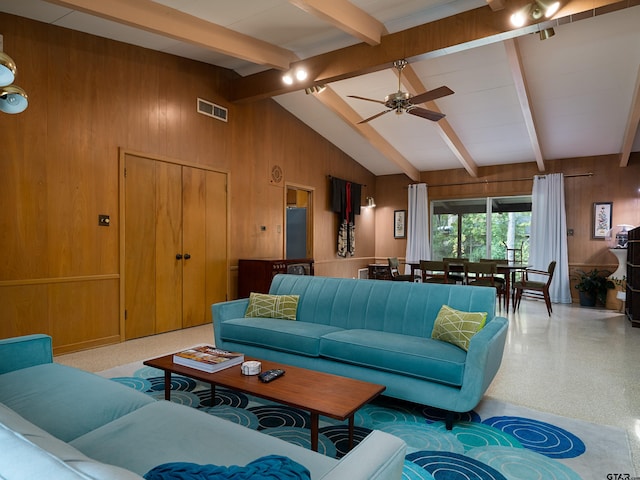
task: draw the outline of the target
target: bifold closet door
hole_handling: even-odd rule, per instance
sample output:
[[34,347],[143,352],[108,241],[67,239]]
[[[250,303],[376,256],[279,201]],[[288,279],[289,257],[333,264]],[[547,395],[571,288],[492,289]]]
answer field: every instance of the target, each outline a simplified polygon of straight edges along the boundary
[[180,257],[182,253],[182,166],[131,155],[126,157],[125,192],[125,339],[131,339],[177,329],[182,327],[182,262]]
[[227,282],[227,263],[226,174],[183,166],[183,291],[182,324],[184,328],[212,322],[210,304],[226,300]]
[[203,169],[150,159],[128,154],[125,161],[125,338],[130,339],[203,324],[211,322],[210,305],[227,299],[227,205],[226,174]]

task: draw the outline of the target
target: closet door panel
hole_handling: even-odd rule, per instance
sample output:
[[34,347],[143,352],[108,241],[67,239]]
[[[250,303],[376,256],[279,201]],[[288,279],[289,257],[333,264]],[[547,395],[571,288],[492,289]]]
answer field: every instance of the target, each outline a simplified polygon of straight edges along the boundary
[[206,221],[207,225],[206,238],[206,260],[207,266],[206,291],[206,307],[207,321],[212,321],[210,308],[211,304],[227,300],[228,269],[227,260],[228,239],[227,232],[227,174],[216,172],[207,172],[207,184],[206,188],[207,202]]
[[156,162],[149,159],[128,155],[126,159],[125,198],[125,338],[128,339],[155,334],[156,300],[155,278],[156,274]]
[[183,248],[184,252],[183,267],[183,290],[182,323],[183,328],[207,323],[205,292],[206,269],[207,271],[205,240],[208,227],[206,220],[206,171],[188,167],[183,167]]
[[157,194],[156,201],[156,299],[156,318],[155,333],[161,333],[182,328],[182,293],[183,289],[182,268],[182,248],[182,168],[178,165],[156,161]]

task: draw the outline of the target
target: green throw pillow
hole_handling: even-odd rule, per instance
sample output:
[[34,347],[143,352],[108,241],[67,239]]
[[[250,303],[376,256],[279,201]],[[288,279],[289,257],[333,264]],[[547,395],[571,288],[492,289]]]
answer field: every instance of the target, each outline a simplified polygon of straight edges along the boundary
[[465,312],[456,310],[446,305],[443,305],[435,321],[431,337],[434,339],[444,341],[460,347],[467,352],[470,340],[476,333],[484,327],[487,316],[487,312]]
[[248,306],[244,317],[275,318],[291,320],[296,320],[297,308],[299,299],[299,295],[274,295],[257,293],[251,292]]

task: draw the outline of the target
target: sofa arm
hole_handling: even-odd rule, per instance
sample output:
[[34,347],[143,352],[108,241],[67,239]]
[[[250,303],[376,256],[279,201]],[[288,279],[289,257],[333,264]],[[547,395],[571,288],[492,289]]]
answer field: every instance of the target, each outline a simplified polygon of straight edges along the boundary
[[227,301],[214,304],[211,306],[213,327],[215,342],[217,346],[221,345],[220,332],[220,324],[225,320],[244,317],[249,301],[248,299],[239,299],[237,300]]
[[508,328],[508,320],[503,317],[495,317],[471,339],[467,355],[461,393],[455,411],[462,412],[472,410],[479,402],[495,376],[500,366],[503,356]]
[[375,429],[352,450],[340,460],[338,464],[323,476],[320,480],[401,480],[406,450],[406,445],[404,441],[392,435]]
[[52,347],[52,340],[50,336],[41,334],[34,334],[25,336],[9,338],[0,340],[0,374],[29,367],[31,366],[53,362]]

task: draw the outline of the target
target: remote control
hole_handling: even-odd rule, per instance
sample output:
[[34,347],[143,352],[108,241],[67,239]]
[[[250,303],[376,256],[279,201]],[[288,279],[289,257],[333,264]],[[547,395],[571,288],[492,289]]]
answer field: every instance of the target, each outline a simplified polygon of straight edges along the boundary
[[285,371],[286,370],[278,369],[273,369],[260,373],[259,378],[262,382],[267,383],[278,378],[283,375],[284,375]]

